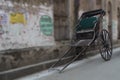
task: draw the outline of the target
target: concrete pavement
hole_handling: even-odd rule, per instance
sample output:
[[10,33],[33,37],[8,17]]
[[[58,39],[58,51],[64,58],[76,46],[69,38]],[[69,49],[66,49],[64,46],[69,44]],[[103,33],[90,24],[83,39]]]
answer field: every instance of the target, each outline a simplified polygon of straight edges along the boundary
[[[46,71],[38,73],[28,76],[18,79],[16,80],[120,80],[120,48],[117,48],[113,50],[113,56],[111,60],[111,61],[106,62],[103,60],[102,59],[100,55],[95,55],[97,56],[90,57],[81,61],[78,61],[72,64],[66,69],[65,69],[63,73],[59,74],[61,73],[58,73],[58,71],[49,71],[51,72]],[[60,66],[59,69],[61,68]]]

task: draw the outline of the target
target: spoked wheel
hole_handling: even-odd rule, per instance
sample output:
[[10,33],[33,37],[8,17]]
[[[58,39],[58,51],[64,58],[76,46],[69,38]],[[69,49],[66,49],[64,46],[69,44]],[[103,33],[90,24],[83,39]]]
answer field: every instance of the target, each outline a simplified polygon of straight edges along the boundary
[[101,31],[100,39],[100,43],[101,43],[99,50],[100,48],[100,53],[102,58],[106,61],[109,61],[111,59],[112,55],[112,41],[108,31],[104,29]]

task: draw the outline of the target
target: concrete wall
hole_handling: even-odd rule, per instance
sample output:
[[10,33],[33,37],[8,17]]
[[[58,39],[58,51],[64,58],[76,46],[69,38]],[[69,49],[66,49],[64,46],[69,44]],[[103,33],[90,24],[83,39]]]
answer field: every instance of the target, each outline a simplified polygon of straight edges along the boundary
[[[60,52],[59,54],[60,49],[58,46],[60,46],[59,43],[57,47],[57,45],[55,45],[54,36],[54,29],[53,10],[53,5],[50,1],[52,0],[46,0],[24,0],[0,0],[0,71],[2,71],[20,67],[28,65],[33,64],[40,62],[46,61],[48,60],[57,58],[57,56],[59,56]],[[55,55],[54,53],[55,51]]]
[[10,1],[6,1],[2,0],[0,3],[0,50],[13,49],[26,48],[30,47],[43,46],[47,46],[54,45],[54,35],[53,16],[53,5],[41,4],[38,5],[32,4],[31,5],[27,3],[19,3]]
[[[41,32],[41,27],[40,20],[42,15],[47,15],[51,17],[53,23],[53,5],[49,5],[46,3],[48,0],[43,1],[44,0],[35,0],[37,1],[41,1],[46,2],[44,3],[40,2],[39,8],[35,6],[37,5],[32,4],[35,2],[32,0],[30,0],[34,2],[29,4],[25,3],[23,6],[22,10],[26,12],[26,13],[22,15],[27,16],[27,20],[24,22],[26,23],[17,23],[11,24],[9,18],[6,24],[11,26],[7,26],[7,30],[12,34],[15,36],[11,37],[10,36],[10,41],[15,41],[19,43],[21,43],[21,45],[17,44],[12,45],[12,43],[5,47],[2,48],[7,49],[11,48],[15,50],[6,50],[2,52],[4,53],[0,55],[0,71],[2,71],[16,68],[20,67],[37,63],[39,63],[55,59],[59,58],[60,56],[64,54],[64,52],[70,47],[65,45],[67,44],[68,46],[69,42],[70,41],[64,42],[65,41],[60,42],[54,41],[54,31],[52,30],[53,31],[52,34],[48,32],[45,33],[45,31],[43,28],[44,32],[42,30]],[[73,24],[73,13],[70,14],[66,16],[69,16],[65,19],[69,21],[69,23]],[[14,10],[14,6],[16,8],[15,4],[20,9],[21,9],[21,5],[17,4],[17,2],[10,2],[8,1],[9,5],[10,3],[12,7],[13,5],[13,8],[10,8]],[[72,3],[71,0],[69,6],[72,7],[74,6],[70,4],[74,4],[74,0],[72,0]],[[9,10],[10,11],[6,12],[6,15],[10,17],[9,14],[13,11]],[[67,11],[73,12],[73,10],[69,8],[70,10]],[[7,37],[9,37],[8,34],[10,33],[5,33]],[[64,19],[64,16],[60,17],[61,15],[59,17]],[[27,5],[29,6],[27,7],[23,7]],[[3,3],[4,3],[6,4],[7,3],[3,1]],[[29,45],[24,45],[27,43]],[[18,49],[20,48],[25,48],[23,49]],[[9,6],[6,8],[9,9]],[[45,22],[42,23],[42,24],[43,25]],[[4,44],[8,44],[7,42]],[[18,9],[16,12],[19,11]],[[28,0],[27,0],[28,2],[30,1]],[[68,24],[67,27],[69,27]],[[24,33],[21,32],[25,31],[24,32]],[[53,44],[57,43],[56,44],[56,45]],[[22,4],[25,2],[21,3]],[[67,18],[69,17],[70,19]],[[26,17],[24,18],[26,19]],[[74,55],[73,53],[72,55]],[[3,10],[4,12],[4,9]],[[39,12],[36,12],[37,11]],[[19,34],[20,33],[22,34]],[[16,40],[13,40],[14,39]],[[32,48],[29,48],[30,47]]]

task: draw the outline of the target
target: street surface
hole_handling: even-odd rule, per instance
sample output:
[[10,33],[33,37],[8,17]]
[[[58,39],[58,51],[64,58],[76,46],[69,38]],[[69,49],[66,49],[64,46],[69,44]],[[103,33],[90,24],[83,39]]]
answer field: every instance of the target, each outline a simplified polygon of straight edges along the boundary
[[[63,73],[58,73],[58,71],[49,71],[51,72],[46,71],[39,73],[34,74],[29,76],[24,77],[20,79],[16,79],[19,80],[120,80],[120,48],[117,48],[113,50],[113,55],[111,60],[107,62],[106,62],[102,59],[100,55],[97,55],[93,57],[90,57],[81,61],[76,62],[72,64],[66,69],[65,69]],[[61,68],[60,66],[59,68]]]

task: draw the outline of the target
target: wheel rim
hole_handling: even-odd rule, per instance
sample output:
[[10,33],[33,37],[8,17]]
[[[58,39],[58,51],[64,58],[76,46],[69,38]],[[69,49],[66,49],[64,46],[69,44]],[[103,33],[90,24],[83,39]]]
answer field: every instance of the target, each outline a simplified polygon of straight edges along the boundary
[[100,39],[101,43],[100,52],[103,59],[106,61],[110,60],[112,55],[112,42],[109,34],[108,31],[104,30],[103,30],[101,34],[101,41]]

